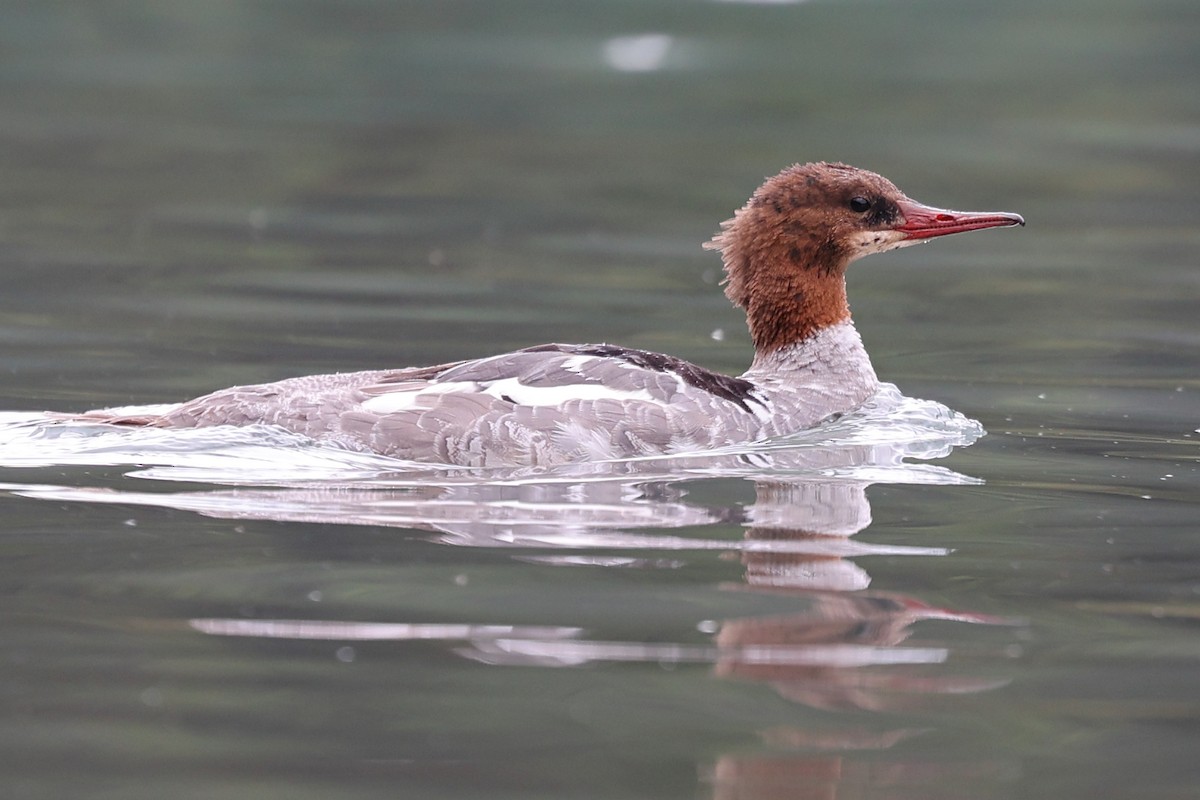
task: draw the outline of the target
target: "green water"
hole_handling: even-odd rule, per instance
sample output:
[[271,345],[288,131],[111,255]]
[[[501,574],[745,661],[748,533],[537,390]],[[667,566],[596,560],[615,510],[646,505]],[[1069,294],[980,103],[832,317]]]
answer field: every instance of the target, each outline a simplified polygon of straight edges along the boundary
[[[767,533],[746,508],[795,510],[812,500],[735,478],[650,483],[644,505],[679,514],[676,526],[638,517],[615,532],[730,543],[723,548],[508,546],[453,537],[414,513],[398,522],[224,513],[0,495],[0,795],[15,798],[595,797],[600,798],[1186,798],[1200,785],[1200,469],[1200,270],[1200,7],[1190,0],[1135,2],[496,3],[463,2],[8,3],[0,17],[0,409],[69,409],[178,400],[222,386],[317,372],[441,362],[549,341],[607,341],[665,351],[735,374],[750,360],[743,320],[717,289],[718,259],[698,247],[765,176],[796,160],[837,159],[881,172],[924,203],[1023,213],[1026,229],[973,234],[858,262],[849,275],[854,316],[881,377],[982,421],[990,435],[938,462],[983,484],[930,486],[877,483],[850,506],[870,515],[853,542],[950,554],[756,555],[738,547]],[[206,634],[188,620],[305,620],[430,626],[371,638]],[[54,467],[3,470],[2,482],[158,492],[181,488],[127,477],[128,468]],[[805,658],[769,665],[738,656],[740,645],[800,647]],[[492,626],[539,626],[496,649]],[[570,532],[573,522],[548,512],[539,535]],[[913,663],[847,664],[867,652]]]

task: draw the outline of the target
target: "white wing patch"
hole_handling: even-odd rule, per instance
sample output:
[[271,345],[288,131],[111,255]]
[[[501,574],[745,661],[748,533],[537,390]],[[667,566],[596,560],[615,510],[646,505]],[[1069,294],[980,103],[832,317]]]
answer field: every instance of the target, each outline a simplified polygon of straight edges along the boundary
[[600,383],[570,384],[555,386],[530,386],[520,383],[517,378],[507,378],[480,385],[477,391],[521,405],[530,406],[559,406],[571,400],[585,400],[612,399],[620,401],[629,401],[633,400],[652,401],[653,397],[644,388],[626,392]]
[[761,391],[755,390],[747,396],[748,401],[745,406],[753,417],[761,422],[765,422],[771,420],[775,413],[770,397],[766,395]]
[[563,368],[571,372],[578,374],[582,374],[584,366],[597,360],[596,356],[584,355],[576,355],[568,358],[562,363]]
[[362,403],[363,409],[379,415],[383,415],[413,410],[428,410],[436,403],[438,395],[472,390],[478,384],[455,382],[442,383],[412,382],[389,387],[389,391],[370,398]]
[[522,406],[560,406],[572,400],[611,399],[621,401],[655,401],[646,389],[623,391],[606,385],[593,383],[552,386],[531,386],[523,384],[515,377],[485,382],[438,382],[398,385],[392,390],[362,402],[363,409],[375,414],[383,415],[415,410],[428,410],[436,404],[439,396],[457,393],[486,395]]

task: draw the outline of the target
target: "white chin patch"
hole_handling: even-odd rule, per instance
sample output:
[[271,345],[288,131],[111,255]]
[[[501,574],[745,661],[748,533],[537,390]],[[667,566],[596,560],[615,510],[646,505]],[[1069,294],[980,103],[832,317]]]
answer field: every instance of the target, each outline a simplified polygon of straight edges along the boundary
[[922,240],[907,239],[903,233],[891,230],[883,231],[865,231],[854,234],[851,238],[851,243],[854,250],[854,258],[866,256],[920,243]]

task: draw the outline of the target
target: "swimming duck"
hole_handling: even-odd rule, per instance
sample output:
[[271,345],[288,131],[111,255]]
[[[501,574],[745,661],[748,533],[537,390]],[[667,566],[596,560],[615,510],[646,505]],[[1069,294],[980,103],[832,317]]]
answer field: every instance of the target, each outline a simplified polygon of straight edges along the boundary
[[1021,216],[1009,213],[969,213],[932,208],[912,200],[882,176],[841,163],[797,163],[767,180],[704,247],[721,252],[727,297],[746,312],[755,354],[750,368],[737,378],[718,373],[669,355],[606,344],[545,344],[503,354],[433,366],[290,378],[272,383],[224,389],[181,404],[157,416],[131,416],[100,410],[84,416],[113,423],[171,428],[262,423],[279,426],[340,447],[418,461],[474,466],[543,465],[703,450],[795,433],[861,406],[880,384],[851,318],[844,277],[847,266],[858,258],[961,232],[1025,224]]

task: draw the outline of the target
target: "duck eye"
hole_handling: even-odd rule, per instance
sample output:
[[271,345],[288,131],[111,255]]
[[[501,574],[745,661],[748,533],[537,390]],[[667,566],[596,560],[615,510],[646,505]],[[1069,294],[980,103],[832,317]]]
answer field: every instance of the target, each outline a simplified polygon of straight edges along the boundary
[[849,208],[856,213],[862,213],[868,211],[872,205],[869,200],[860,196],[856,196],[849,201]]

